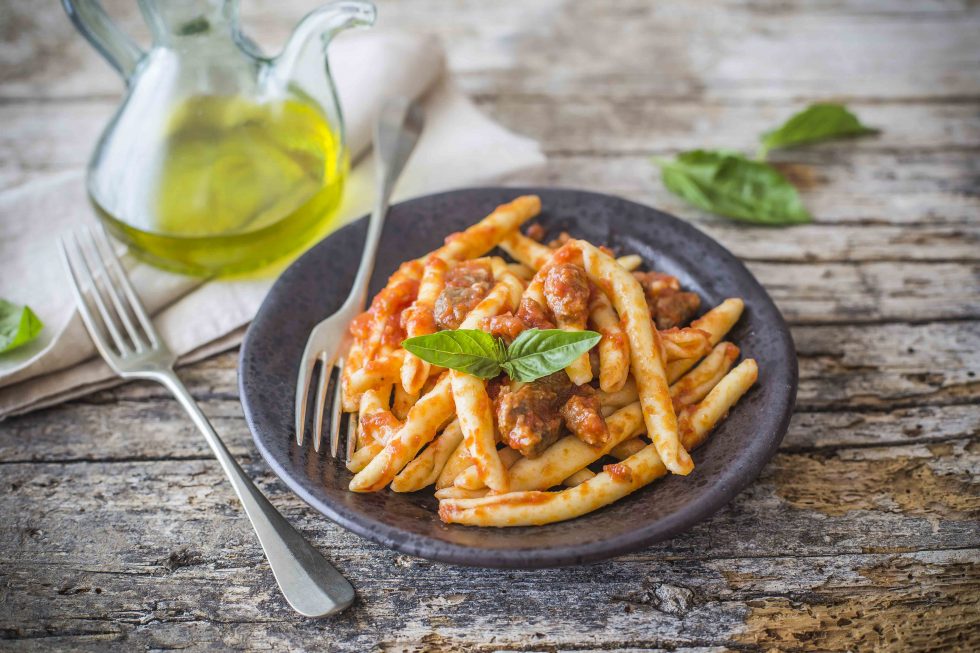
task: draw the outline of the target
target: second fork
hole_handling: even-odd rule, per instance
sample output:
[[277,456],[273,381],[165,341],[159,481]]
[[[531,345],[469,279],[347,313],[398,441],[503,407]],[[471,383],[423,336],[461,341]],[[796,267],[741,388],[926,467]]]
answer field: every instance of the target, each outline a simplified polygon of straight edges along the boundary
[[[341,407],[341,382],[344,361],[341,357],[350,323],[364,308],[369,281],[374,268],[378,244],[394,187],[422,132],[424,121],[422,109],[416,102],[401,98],[386,101],[376,125],[374,143],[377,183],[376,203],[370,218],[363,253],[351,291],[340,309],[314,327],[308,339],[300,364],[297,381],[295,408],[295,427],[297,444],[303,446],[309,407],[308,399],[315,372],[319,368],[313,417],[314,437],[314,450],[319,452],[321,446],[324,416],[327,411],[330,428],[330,449],[332,457],[337,457],[339,450]],[[353,437],[349,437],[345,451],[348,462],[353,452]],[[336,369],[336,381],[331,385],[330,380]],[[333,386],[332,399],[328,396]]]

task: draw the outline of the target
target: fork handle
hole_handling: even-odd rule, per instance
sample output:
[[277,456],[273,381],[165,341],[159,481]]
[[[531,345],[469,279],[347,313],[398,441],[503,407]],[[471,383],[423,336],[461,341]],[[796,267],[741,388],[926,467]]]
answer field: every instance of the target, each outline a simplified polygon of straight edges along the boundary
[[374,206],[370,216],[361,260],[349,294],[341,310],[351,305],[357,305],[360,310],[365,304],[369,281],[374,269],[378,246],[395,184],[399,178],[419,138],[424,118],[421,107],[416,102],[397,96],[386,101],[377,122],[373,139],[377,186]]
[[188,413],[207,441],[239,498],[266,555],[275,578],[288,603],[299,613],[311,617],[325,616],[343,610],[352,603],[355,596],[353,586],[301,534],[294,529],[249,479],[230,453],[184,385],[172,370],[163,370],[153,377],[168,388]]

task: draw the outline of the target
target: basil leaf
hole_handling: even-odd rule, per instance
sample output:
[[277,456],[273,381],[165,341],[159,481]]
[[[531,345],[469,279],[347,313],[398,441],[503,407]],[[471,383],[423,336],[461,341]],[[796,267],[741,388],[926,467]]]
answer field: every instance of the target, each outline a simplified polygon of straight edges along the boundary
[[837,138],[857,136],[866,134],[877,133],[877,130],[862,125],[857,117],[842,105],[830,103],[817,103],[794,115],[777,129],[767,132],[760,137],[762,145],[759,158],[763,158],[770,149],[784,148]]
[[460,329],[440,331],[436,333],[407,339],[401,343],[405,349],[419,358],[432,364],[467,373],[480,378],[493,378],[501,373],[501,364],[505,358],[505,349],[503,343],[489,334],[479,330],[469,330]]
[[693,205],[710,212],[751,223],[770,225],[783,225],[809,222],[812,218],[801,201],[796,190],[785,177],[769,164],[750,160],[736,153],[721,151],[694,150],[680,153],[674,161],[655,160],[661,168],[663,182],[669,190]]
[[599,342],[601,335],[593,331],[566,331],[558,329],[530,329],[520,333],[507,349],[507,360],[501,364],[503,368],[511,378],[520,381],[530,382],[563,369],[580,356],[588,351]]
[[14,304],[5,300],[0,299],[0,354],[25,344],[35,339],[43,327],[43,323],[29,307]]

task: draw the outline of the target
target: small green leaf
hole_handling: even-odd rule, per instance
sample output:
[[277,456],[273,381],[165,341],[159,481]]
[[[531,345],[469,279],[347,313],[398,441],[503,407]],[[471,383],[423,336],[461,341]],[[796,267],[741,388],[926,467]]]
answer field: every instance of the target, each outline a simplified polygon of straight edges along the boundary
[[760,137],[762,145],[759,158],[764,158],[766,153],[772,149],[793,147],[799,145],[833,139],[874,133],[878,131],[860,124],[860,120],[843,105],[830,103],[817,103],[792,116],[779,128],[764,134]]
[[809,222],[812,218],[802,203],[796,190],[785,177],[769,164],[750,160],[736,153],[721,151],[694,150],[680,153],[674,161],[654,160],[661,168],[663,182],[669,190],[691,204],[707,211],[739,220],[763,225],[783,225]]
[[404,348],[421,359],[439,367],[444,367],[467,373],[480,378],[492,378],[500,374],[501,366],[506,354],[503,342],[482,331],[458,329],[441,331],[433,334],[409,338],[401,343]]
[[501,364],[503,368],[511,378],[520,381],[530,382],[563,369],[598,343],[601,338],[600,334],[593,331],[565,331],[558,329],[531,329],[522,332],[510,345],[507,350],[507,360]]
[[35,339],[42,329],[43,324],[30,308],[16,304],[0,299],[0,354],[25,344]]

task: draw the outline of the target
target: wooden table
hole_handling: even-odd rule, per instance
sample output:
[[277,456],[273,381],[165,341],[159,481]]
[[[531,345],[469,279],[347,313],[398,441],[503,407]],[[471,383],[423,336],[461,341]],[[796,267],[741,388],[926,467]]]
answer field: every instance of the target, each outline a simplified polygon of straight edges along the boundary
[[[198,434],[164,390],[140,382],[0,424],[0,649],[215,648],[428,651],[530,651],[750,649],[980,649],[980,481],[980,274],[980,47],[977,3],[897,1],[777,2],[404,0],[380,3],[383,24],[435,31],[443,37],[461,85],[498,121],[540,140],[550,159],[545,173],[517,181],[596,189],[652,204],[690,220],[745,260],[789,319],[798,348],[801,378],[797,410],[782,448],[758,481],[713,518],[672,541],[609,562],[567,569],[521,572],[455,568],[393,553],[343,531],[292,496],[258,457],[244,422],[236,392],[235,351],[182,370],[192,391],[259,486],[355,582],[360,600],[345,614],[321,622],[299,618],[284,604],[246,520]],[[0,8],[0,186],[6,194],[83,167],[100,130],[119,99],[120,83],[54,5],[16,0]],[[756,136],[815,99],[844,99],[865,122],[883,129],[880,136],[777,154],[816,217],[814,224],[786,229],[748,228],[694,211],[664,190],[648,158],[698,146],[753,150]],[[250,27],[275,45],[312,3],[243,2]],[[125,26],[140,24],[134,8],[122,6]]]

